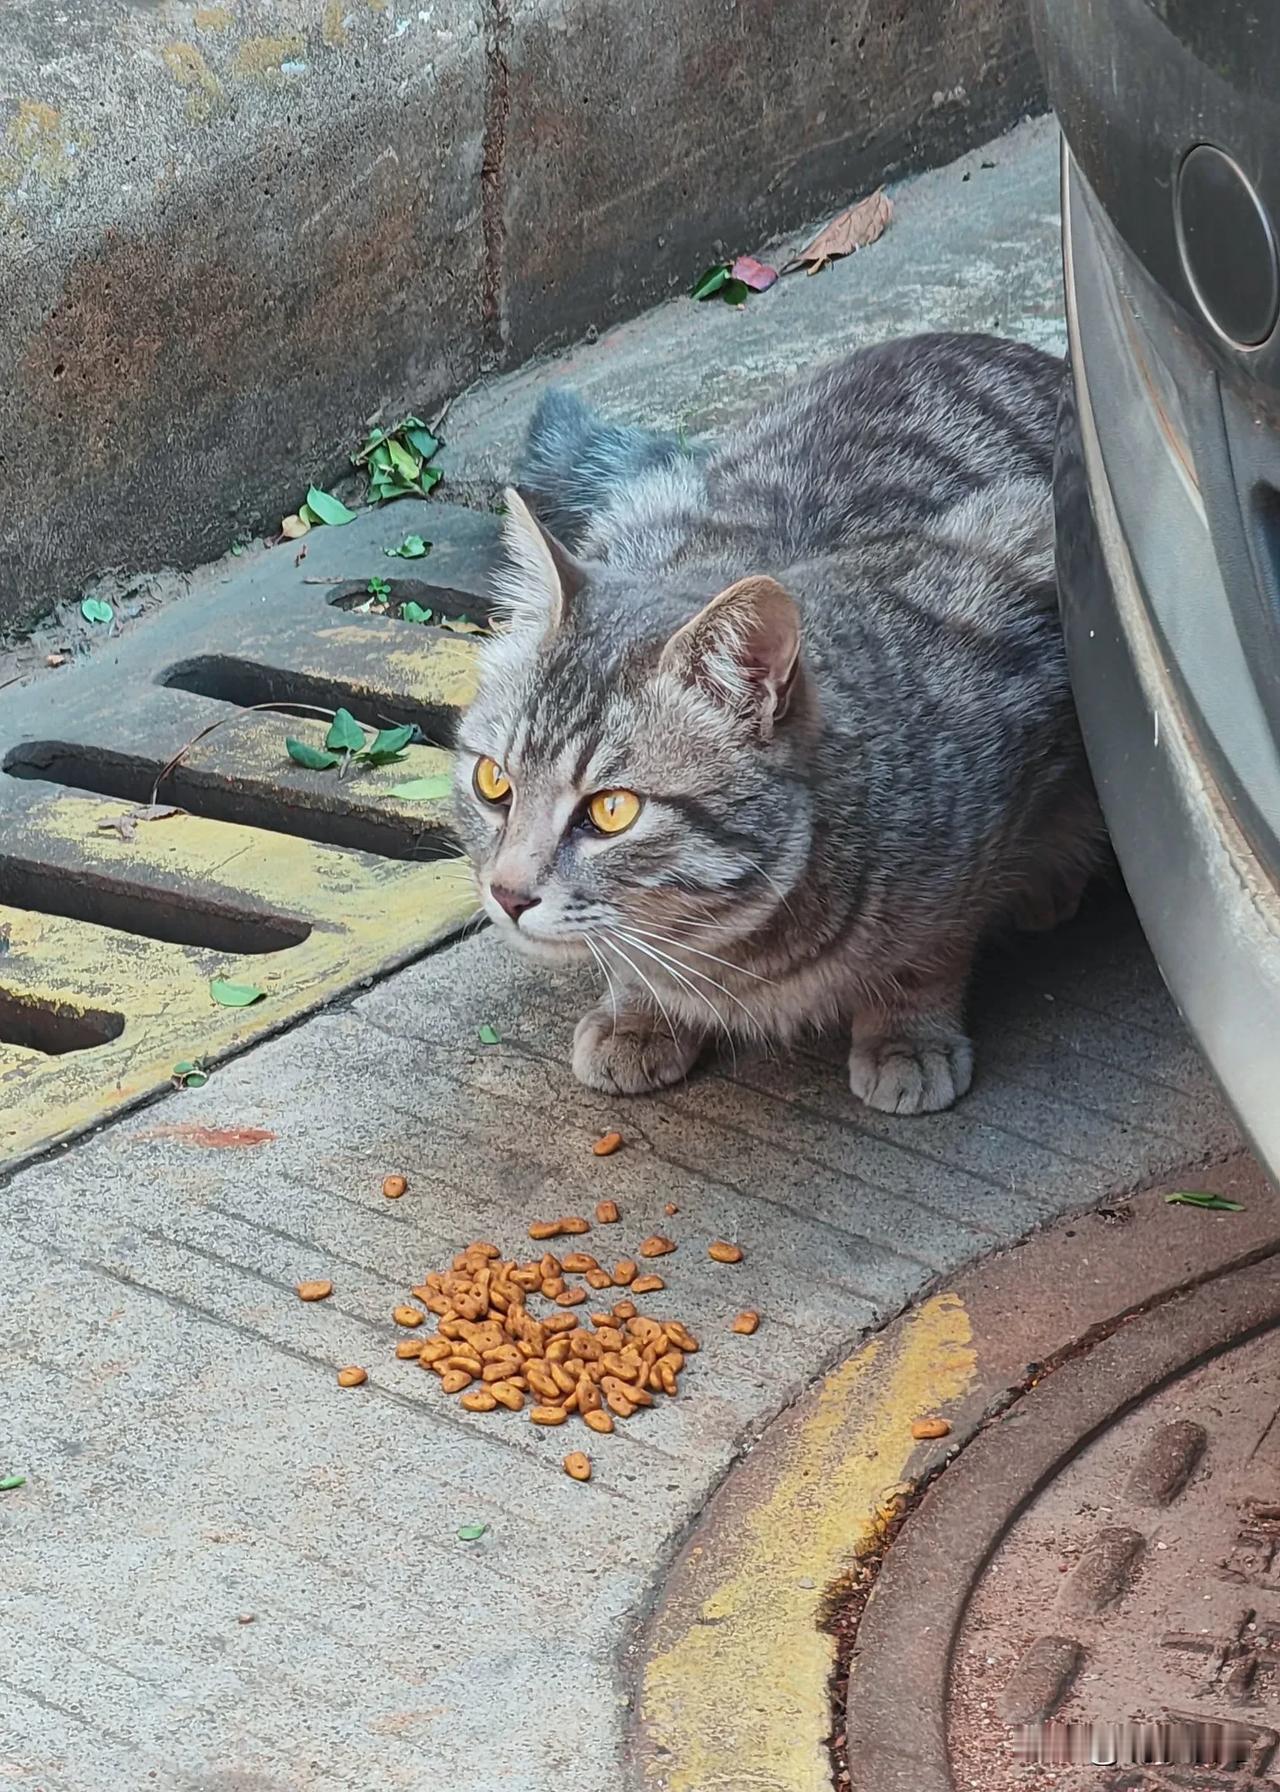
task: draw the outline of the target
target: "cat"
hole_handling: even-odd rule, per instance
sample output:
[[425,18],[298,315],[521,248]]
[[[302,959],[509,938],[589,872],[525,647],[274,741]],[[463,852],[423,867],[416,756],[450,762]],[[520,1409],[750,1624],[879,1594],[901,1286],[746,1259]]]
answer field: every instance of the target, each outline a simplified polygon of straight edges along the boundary
[[1051,472],[1061,362],[1044,352],[989,336],[932,334],[858,350],[766,406],[721,446],[689,452],[675,437],[597,421],[574,393],[553,389],[533,417],[520,490],[506,492],[505,567],[496,584],[504,622],[483,650],[478,692],[457,733],[458,821],[486,912],[505,939],[545,961],[595,960],[604,993],[575,1030],[572,1067],[586,1085],[613,1093],[643,1093],[682,1080],[714,1038],[787,1042],[815,1028],[848,1028],[850,1089],[872,1108],[905,1115],[945,1109],[969,1088],[974,1060],[963,1009],[976,949],[1002,925],[1045,926],[1069,915],[1103,857],[1105,836],[1075,719],[1057,610]]

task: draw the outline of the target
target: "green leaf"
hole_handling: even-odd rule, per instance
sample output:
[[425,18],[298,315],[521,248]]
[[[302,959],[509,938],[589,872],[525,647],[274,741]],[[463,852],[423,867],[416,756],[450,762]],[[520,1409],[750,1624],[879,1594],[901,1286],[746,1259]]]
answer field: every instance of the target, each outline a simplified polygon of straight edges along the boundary
[[421,489],[424,495],[432,490],[443,479],[443,473],[437,468],[433,466],[424,466],[421,473]]
[[727,303],[734,305],[740,305],[745,304],[751,290],[744,281],[732,278],[725,281],[720,290],[720,296]]
[[286,737],[285,744],[286,750],[291,760],[307,769],[318,770],[329,770],[340,762],[337,754],[318,748],[290,737]]
[[423,425],[408,419],[403,427],[403,433],[406,440],[423,461],[429,461],[439,448],[440,442]]
[[457,1532],[458,1539],[467,1542],[474,1542],[482,1538],[488,1532],[488,1525],[481,1523],[474,1523],[460,1526]]
[[394,469],[401,479],[410,484],[418,478],[421,460],[394,438],[388,442],[387,446]]
[[487,1046],[492,1046],[500,1043],[501,1037],[495,1028],[489,1023],[483,1023],[478,1030],[478,1036],[481,1043]]
[[406,536],[398,547],[383,550],[388,557],[416,558],[423,557],[430,549],[431,544],[420,536],[411,534]]
[[1166,1195],[1166,1203],[1187,1205],[1204,1210],[1228,1212],[1238,1212],[1246,1210],[1244,1205],[1216,1194],[1202,1191],[1180,1191]]
[[409,781],[393,787],[387,794],[398,799],[408,801],[445,799],[451,794],[453,787],[452,777],[447,773]]
[[223,979],[213,979],[209,986],[211,997],[216,1004],[229,1008],[244,1008],[252,1005],[265,998],[265,991],[255,986],[236,984]]
[[331,494],[313,486],[308,489],[306,505],[316,520],[332,526],[340,526],[355,520],[355,513],[340,500]]
[[375,575],[368,580],[367,589],[370,594],[379,599],[385,599],[390,596],[391,586],[387,580]]
[[376,754],[387,756],[400,754],[415,738],[418,729],[413,725],[404,725],[379,731],[371,745],[366,751],[366,756],[371,757]]
[[297,514],[301,520],[313,526],[320,524],[322,519],[305,501],[299,508]]
[[365,732],[347,709],[339,707],[325,737],[325,747],[338,752],[360,752],[365,746]]
[[242,556],[245,550],[245,544],[237,542],[232,544],[229,551],[233,557],[238,557]]
[[80,608],[82,616],[91,623],[106,624],[113,620],[114,612],[111,603],[97,598],[87,597],[82,600]]
[[414,601],[410,600],[401,604],[400,613],[400,618],[406,621],[423,624],[431,622],[433,613],[430,609],[425,608]]
[[170,1077],[178,1087],[195,1089],[205,1086],[209,1080],[209,1075],[198,1061],[181,1061],[173,1066]]
[[708,268],[699,279],[691,291],[692,298],[699,301],[708,299],[718,293],[729,279],[729,263],[720,263]]
[[[22,1487],[26,1482],[26,1476],[19,1474],[14,1474],[0,1478],[0,1491],[10,1491]],[[483,1530],[488,1527],[479,1527],[478,1534],[483,1534]],[[469,1530],[475,1530],[477,1527],[465,1527]]]

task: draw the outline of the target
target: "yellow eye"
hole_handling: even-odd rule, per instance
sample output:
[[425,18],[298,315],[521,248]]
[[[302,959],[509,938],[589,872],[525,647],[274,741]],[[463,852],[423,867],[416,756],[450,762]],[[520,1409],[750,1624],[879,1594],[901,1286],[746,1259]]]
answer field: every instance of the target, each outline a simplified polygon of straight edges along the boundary
[[591,822],[598,831],[607,835],[616,835],[628,829],[638,817],[641,807],[641,800],[635,793],[628,790],[610,790],[597,793],[588,802],[587,813]]
[[480,757],[476,763],[473,775],[473,784],[477,794],[487,802],[497,803],[506,799],[511,789],[510,781],[503,769],[490,757]]

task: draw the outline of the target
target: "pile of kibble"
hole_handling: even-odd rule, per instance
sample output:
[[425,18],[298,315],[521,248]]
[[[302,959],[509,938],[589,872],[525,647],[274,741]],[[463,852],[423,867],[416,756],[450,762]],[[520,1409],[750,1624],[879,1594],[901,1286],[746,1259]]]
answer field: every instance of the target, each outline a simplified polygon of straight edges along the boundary
[[[665,1279],[626,1257],[608,1267],[581,1249],[520,1260],[503,1257],[497,1244],[480,1240],[466,1246],[445,1270],[432,1271],[411,1292],[417,1304],[396,1306],[392,1320],[413,1333],[396,1344],[396,1357],[420,1362],[469,1413],[528,1410],[532,1423],[560,1427],[576,1414],[594,1433],[612,1433],[616,1422],[654,1405],[656,1396],[676,1397],[687,1356],[699,1350],[699,1341],[680,1320],[642,1314],[636,1300],[665,1290]],[[592,1224],[584,1217],[570,1216],[529,1225],[529,1237],[538,1243],[590,1233]],[[639,1245],[637,1257],[653,1261],[677,1250],[671,1238],[653,1234]],[[580,1321],[572,1310],[607,1290],[623,1290],[623,1298]],[[744,1256],[738,1245],[716,1239],[707,1249],[712,1260],[731,1265]],[[589,1480],[592,1466],[584,1452],[574,1451],[564,1458],[565,1469],[574,1479]],[[731,1322],[734,1333],[751,1336],[759,1326],[759,1314],[744,1310]],[[322,1299],[332,1292],[332,1283],[317,1281],[297,1285],[302,1300]],[[594,1212],[597,1227],[620,1222],[617,1204],[602,1200]],[[338,1371],[341,1386],[360,1386],[368,1379],[364,1369],[352,1367]],[[397,1199],[408,1189],[403,1178],[389,1176],[382,1192]],[[530,1303],[539,1296],[557,1310],[536,1314]],[[437,1321],[433,1330],[426,1327],[428,1313]]]

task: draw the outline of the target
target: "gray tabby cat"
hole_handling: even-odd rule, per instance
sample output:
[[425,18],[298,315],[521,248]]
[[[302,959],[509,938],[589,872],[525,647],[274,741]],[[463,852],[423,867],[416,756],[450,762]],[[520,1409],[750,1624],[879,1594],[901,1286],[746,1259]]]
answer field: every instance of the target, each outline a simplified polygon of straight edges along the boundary
[[1057,614],[1050,477],[1060,362],[1029,347],[979,336],[933,335],[862,350],[798,386],[704,459],[689,457],[672,438],[598,423],[572,393],[551,393],[532,424],[525,471],[532,502],[568,539],[563,545],[514,491],[507,494],[506,628],[485,648],[479,693],[460,726],[456,798],[484,907],[507,939],[547,961],[593,957],[607,990],[575,1030],[573,1069],[592,1088],[633,1093],[680,1081],[715,1035],[785,1041],[819,1026],[851,1030],[850,1087],[871,1107],[904,1114],[945,1108],[970,1086],[973,1053],[962,1015],[975,951],[1002,924],[1047,925],[1071,912],[1102,855],[1104,834],[1078,738]]

